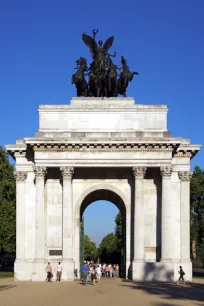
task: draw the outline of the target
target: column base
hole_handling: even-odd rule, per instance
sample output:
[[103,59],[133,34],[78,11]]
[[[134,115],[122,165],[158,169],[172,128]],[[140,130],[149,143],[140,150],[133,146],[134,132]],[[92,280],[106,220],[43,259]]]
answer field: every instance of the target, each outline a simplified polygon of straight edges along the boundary
[[19,281],[30,281],[32,278],[32,269],[33,262],[27,262],[19,259],[15,261],[14,266],[14,280]]
[[179,266],[183,266],[182,267],[185,273],[184,277],[185,281],[192,281],[192,263],[190,262],[141,262],[137,262],[133,260],[132,265],[132,280],[135,281],[153,281],[170,282],[174,282],[178,281],[179,277]]
[[42,260],[38,261],[40,260],[35,260],[35,262],[33,262],[32,277],[32,281],[45,281],[47,277],[47,274],[45,270],[47,265],[47,261],[46,263],[45,260],[41,261]]
[[62,280],[69,281],[73,281],[74,279],[74,260],[70,259],[63,259],[62,264]]
[[[45,281],[47,277],[47,273],[46,273],[45,269],[47,265],[47,261],[43,260],[35,260],[29,259],[28,261],[22,260],[16,260],[14,264],[14,279],[18,281]],[[73,281],[74,279],[74,261],[72,260],[63,260],[62,263],[62,270],[63,268],[62,276],[62,280],[67,281]],[[58,262],[56,261],[51,261],[51,265],[53,270],[53,276],[52,281],[56,280],[56,270]]]

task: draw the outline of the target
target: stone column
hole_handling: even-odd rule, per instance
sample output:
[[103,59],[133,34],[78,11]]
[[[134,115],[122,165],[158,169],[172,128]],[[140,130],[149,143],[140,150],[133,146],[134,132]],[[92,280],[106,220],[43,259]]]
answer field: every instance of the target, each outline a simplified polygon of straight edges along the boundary
[[64,265],[63,272],[63,278],[67,280],[72,279],[73,279],[74,275],[74,270],[73,249],[73,238],[74,234],[73,227],[73,212],[72,191],[72,177],[74,172],[74,168],[72,167],[61,167],[60,169],[62,173],[63,179],[63,267]]
[[178,172],[179,177],[181,181],[181,261],[184,262],[190,262],[190,181],[192,177],[192,173],[189,171]]
[[162,259],[160,259],[164,262],[167,262],[172,261],[172,255],[173,249],[172,251],[173,240],[174,238],[172,232],[173,234],[172,227],[173,223],[172,222],[172,217],[171,194],[171,180],[172,168],[171,166],[167,166],[165,167],[161,167],[160,172],[161,170],[162,180],[162,207],[161,234],[162,237],[161,242],[161,253]]
[[45,219],[45,181],[46,167],[39,166],[35,166],[34,169],[36,185],[36,196],[35,217],[35,262],[42,262],[42,264],[45,260],[45,225],[44,227]]
[[16,262],[24,262],[25,260],[25,180],[27,177],[27,172],[17,171],[13,173],[16,179]]
[[144,260],[144,185],[143,187],[144,178],[146,170],[146,167],[133,167],[133,173],[135,177],[135,188],[134,219],[134,262],[143,262]]

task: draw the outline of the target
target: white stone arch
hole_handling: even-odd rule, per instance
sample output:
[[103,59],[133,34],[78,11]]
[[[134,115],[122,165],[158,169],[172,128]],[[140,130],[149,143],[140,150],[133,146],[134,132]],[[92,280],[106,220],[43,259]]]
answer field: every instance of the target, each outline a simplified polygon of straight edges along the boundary
[[128,208],[129,210],[130,205],[129,201],[126,195],[118,188],[113,185],[104,183],[98,183],[100,184],[95,184],[92,186],[85,189],[79,196],[76,202],[75,211],[75,217],[79,217],[81,205],[86,197],[91,193],[98,190],[108,190],[113,192],[119,196],[122,200],[125,206],[127,212]]
[[75,241],[74,246],[75,250],[74,255],[75,253],[75,267],[79,272],[80,264],[80,252],[79,248],[80,240],[80,209],[83,202],[88,195],[98,190],[106,190],[111,191],[120,197],[123,202],[125,207],[126,219],[126,275],[127,277],[129,267],[130,265],[130,226],[131,222],[130,220],[131,216],[130,211],[131,207],[130,198],[122,191],[117,187],[109,183],[99,183],[88,187],[82,191],[80,195],[78,197],[75,203],[74,222]]

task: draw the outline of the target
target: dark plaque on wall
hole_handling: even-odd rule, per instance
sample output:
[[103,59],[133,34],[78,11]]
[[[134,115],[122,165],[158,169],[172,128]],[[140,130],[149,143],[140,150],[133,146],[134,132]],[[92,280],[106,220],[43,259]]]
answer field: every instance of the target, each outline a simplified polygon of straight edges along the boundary
[[61,256],[62,254],[62,250],[49,250],[49,256]]

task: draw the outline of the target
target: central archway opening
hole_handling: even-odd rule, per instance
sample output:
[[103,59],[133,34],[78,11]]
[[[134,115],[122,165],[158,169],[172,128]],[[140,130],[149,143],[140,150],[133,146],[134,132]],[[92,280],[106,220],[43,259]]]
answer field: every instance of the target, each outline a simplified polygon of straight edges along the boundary
[[[81,204],[80,211],[80,266],[86,261],[103,264],[111,265],[118,264],[120,268],[120,276],[125,278],[126,272],[126,213],[125,204],[122,199],[117,193],[110,190],[104,189],[100,189],[89,193],[84,199]],[[89,235],[92,241],[95,240],[96,245],[97,249],[97,258],[93,255],[87,257],[87,253],[85,249],[85,244],[90,243],[86,240],[90,238],[85,235],[87,227],[93,231],[93,235]],[[103,240],[100,234],[97,237],[97,233],[100,229],[102,224],[109,231],[112,225],[112,231],[106,235]],[[86,211],[91,209],[91,205],[93,207],[91,217],[88,218],[89,225],[86,224],[87,219],[86,216]],[[115,217],[109,218],[105,216],[110,212],[110,208],[112,211],[112,215],[115,211]],[[94,220],[92,223],[92,217]],[[113,224],[109,224],[110,221]],[[113,208],[115,205],[115,209]]]

